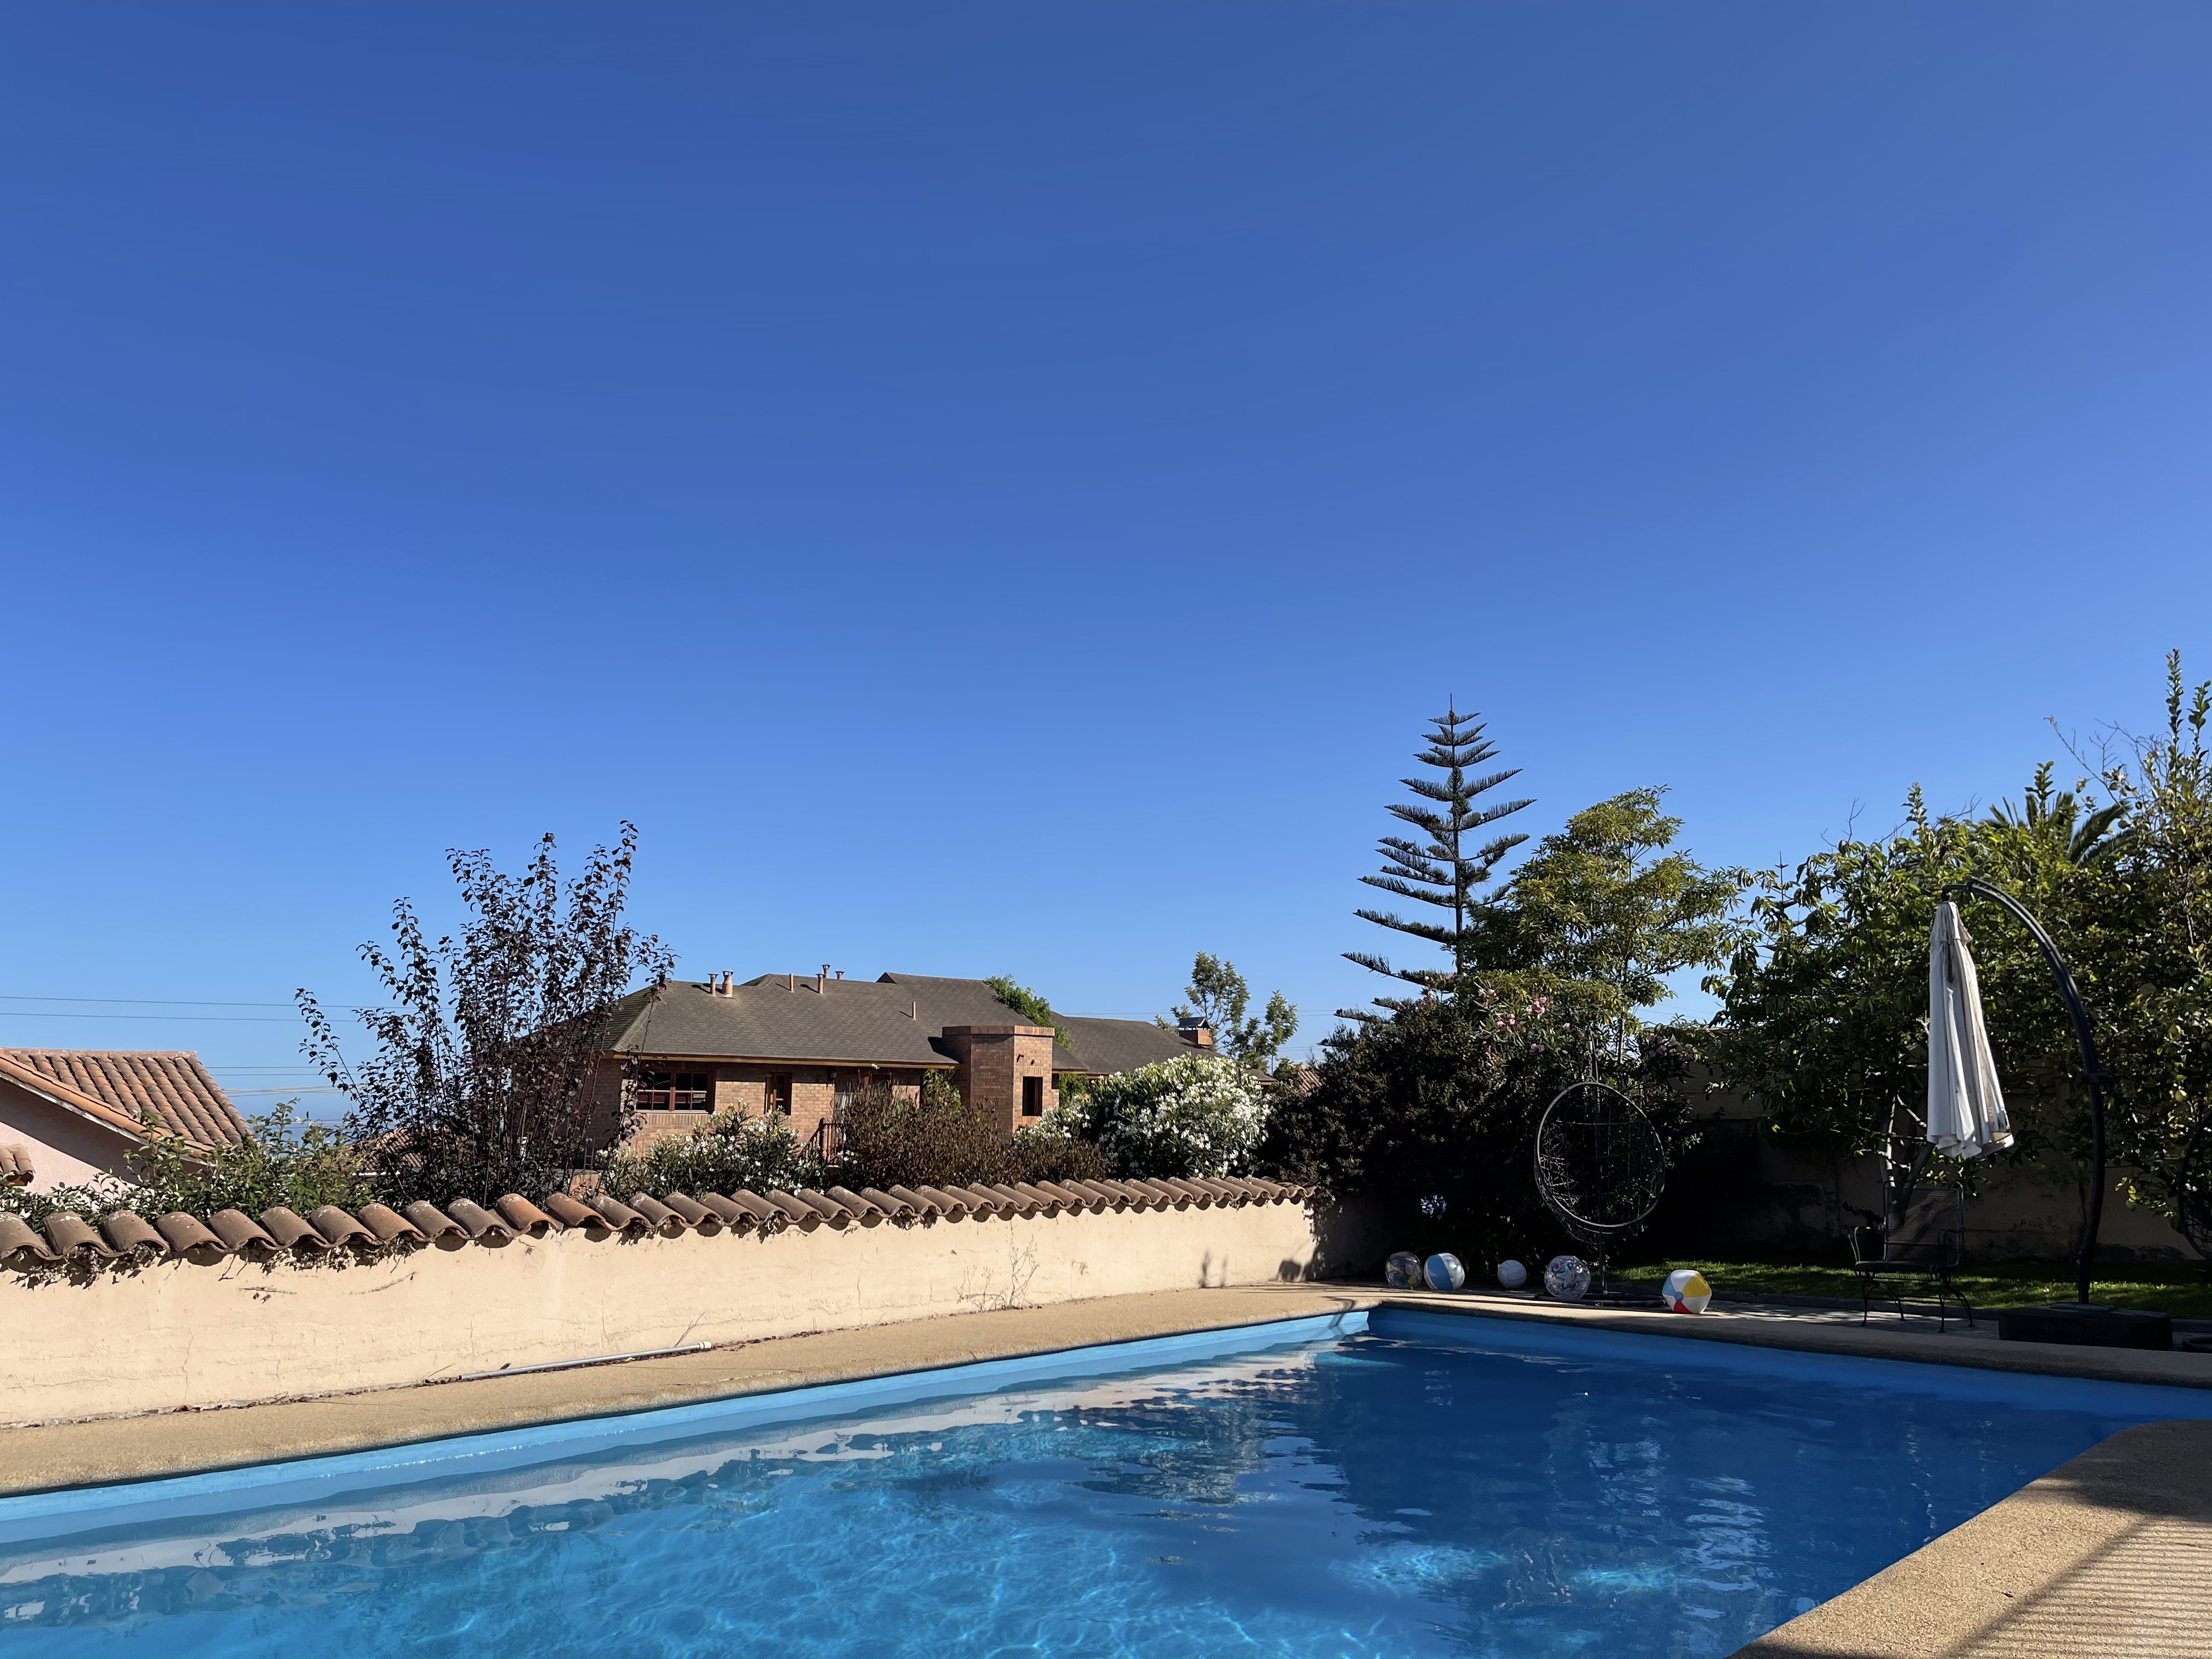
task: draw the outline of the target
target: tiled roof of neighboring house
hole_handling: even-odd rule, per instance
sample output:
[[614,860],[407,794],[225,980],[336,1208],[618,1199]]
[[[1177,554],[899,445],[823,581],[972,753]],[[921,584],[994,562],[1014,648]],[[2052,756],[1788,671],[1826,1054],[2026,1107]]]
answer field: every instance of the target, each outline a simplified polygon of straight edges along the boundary
[[[673,981],[659,998],[640,992],[625,1001],[613,1049],[655,1055],[922,1067],[949,1066],[952,1056],[939,1036],[947,1027],[1023,1023],[1023,1017],[1000,1001],[985,981],[895,974],[874,981],[830,980],[824,984],[813,976],[769,975],[736,986],[725,995],[698,981]],[[1073,1046],[1054,1044],[1054,1072],[1103,1074],[1200,1049],[1187,1036],[1141,1021],[1063,1017]]]
[[21,1146],[0,1145],[0,1186],[27,1186],[35,1176],[31,1155],[27,1149]]
[[53,1212],[40,1233],[18,1215],[0,1210],[0,1267],[30,1272],[178,1256],[204,1265],[235,1256],[256,1261],[311,1259],[339,1250],[375,1255],[436,1245],[505,1245],[520,1234],[535,1237],[579,1228],[590,1237],[732,1234],[895,1224],[899,1226],[1065,1213],[1200,1208],[1306,1201],[1322,1197],[1317,1188],[1255,1178],[1195,1178],[1027,1183],[969,1187],[751,1193],[636,1195],[627,1205],[602,1195],[553,1194],[541,1206],[510,1193],[488,1209],[465,1199],[441,1208],[418,1200],[398,1212],[380,1204],[365,1205],[356,1216],[329,1205],[304,1218],[281,1206],[254,1218],[233,1208],[200,1218],[179,1211],[149,1221],[125,1210],[92,1223],[71,1211]]
[[246,1122],[192,1052],[154,1053],[0,1048],[0,1076],[68,1109],[133,1136],[143,1136],[143,1115],[150,1110],[167,1130],[203,1146],[239,1143],[248,1133]]

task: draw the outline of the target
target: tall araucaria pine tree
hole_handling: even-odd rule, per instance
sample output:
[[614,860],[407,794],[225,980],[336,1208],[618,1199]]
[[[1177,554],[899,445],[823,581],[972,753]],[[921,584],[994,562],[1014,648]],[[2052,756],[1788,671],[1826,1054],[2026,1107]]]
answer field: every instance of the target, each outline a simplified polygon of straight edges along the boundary
[[[1527,798],[1479,806],[1478,799],[1518,774],[1515,768],[1471,778],[1468,773],[1496,756],[1480,720],[1448,705],[1447,714],[1431,720],[1427,746],[1415,759],[1443,775],[1401,780],[1420,799],[1388,807],[1391,815],[1420,832],[1426,841],[1395,836],[1380,839],[1383,872],[1362,877],[1364,883],[1448,914],[1431,919],[1364,908],[1355,913],[1364,921],[1436,944],[1450,957],[1449,969],[1399,967],[1377,954],[1347,951],[1347,958],[1376,972],[1435,992],[1457,988],[1473,967],[1487,906],[1476,894],[1506,854],[1528,839],[1523,834],[1508,833],[1476,844],[1479,831],[1531,804]],[[1358,1020],[1377,1018],[1364,1010],[1339,1010],[1340,1017]],[[1376,1006],[1389,1010],[1404,1006],[1402,1000],[1377,998]]]

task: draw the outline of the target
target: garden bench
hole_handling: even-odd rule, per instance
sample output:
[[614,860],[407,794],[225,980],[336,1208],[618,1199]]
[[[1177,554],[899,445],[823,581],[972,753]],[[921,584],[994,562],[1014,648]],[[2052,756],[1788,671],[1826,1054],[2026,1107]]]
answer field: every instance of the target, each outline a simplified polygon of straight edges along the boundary
[[[1962,1188],[1941,1186],[1915,1190],[1905,1201],[1888,1226],[1861,1226],[1851,1232],[1853,1266],[1862,1282],[1863,1325],[1867,1324],[1878,1282],[1916,1279],[1934,1283],[1940,1331],[1948,1324],[1948,1300],[1954,1297],[1964,1310],[1970,1328],[1976,1323],[1970,1300],[1953,1283],[1952,1274],[1962,1261],[1965,1231],[1965,1198]],[[1904,1295],[1886,1288],[1881,1293],[1895,1304],[1901,1319],[1905,1313]]]

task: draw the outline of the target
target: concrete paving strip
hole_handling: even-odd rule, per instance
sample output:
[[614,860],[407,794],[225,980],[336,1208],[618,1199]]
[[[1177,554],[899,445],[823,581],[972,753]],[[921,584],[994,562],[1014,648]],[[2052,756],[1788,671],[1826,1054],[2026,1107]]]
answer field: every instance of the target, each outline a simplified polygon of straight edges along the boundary
[[2203,1659],[2212,1651],[2212,1421],[2166,1421],[2126,1429],[1863,1583],[1738,1650],[1734,1659]]

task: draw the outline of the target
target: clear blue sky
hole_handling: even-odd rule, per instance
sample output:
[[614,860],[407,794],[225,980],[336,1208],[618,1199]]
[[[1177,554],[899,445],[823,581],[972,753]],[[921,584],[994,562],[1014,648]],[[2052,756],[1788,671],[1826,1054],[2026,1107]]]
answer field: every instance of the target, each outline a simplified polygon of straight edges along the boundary
[[513,863],[549,828],[576,854],[630,816],[644,836],[635,909],[686,969],[1012,972],[1074,1012],[1164,1008],[1204,947],[1297,1000],[1311,1036],[1373,986],[1337,953],[1381,938],[1350,915],[1421,722],[1455,695],[1523,770],[1532,830],[1627,786],[1668,784],[1693,850],[1715,861],[1794,859],[1849,823],[1887,827],[1915,779],[1943,806],[2015,792],[2062,720],[2152,722],[2166,647],[2211,674],[2212,12],[2200,4],[834,3],[14,7],[0,18],[0,683],[9,782],[0,830],[0,1042],[198,1049],[240,1089],[289,1082],[297,1035],[283,1010],[29,1001],[52,996],[281,1001],[303,982],[342,1002],[366,988],[351,954],[401,892],[442,904],[442,848],[486,845]]

